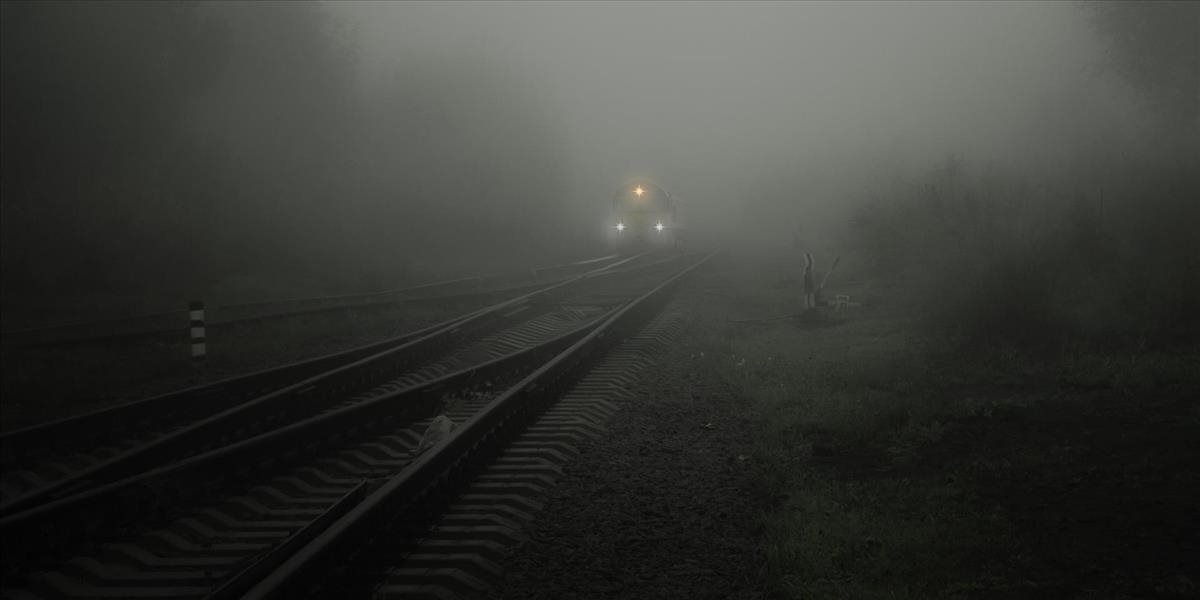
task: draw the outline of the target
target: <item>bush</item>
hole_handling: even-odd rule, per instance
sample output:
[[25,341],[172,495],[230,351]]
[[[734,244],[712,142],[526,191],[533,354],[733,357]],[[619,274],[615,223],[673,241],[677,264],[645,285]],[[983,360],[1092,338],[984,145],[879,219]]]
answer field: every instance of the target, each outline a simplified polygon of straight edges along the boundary
[[1193,230],[1200,217],[1200,176],[1193,172],[1149,167],[1129,167],[1105,193],[1067,193],[1051,185],[1034,185],[1021,178],[1008,176],[967,176],[956,160],[915,182],[898,188],[888,203],[876,202],[863,208],[853,222],[856,240],[868,253],[878,275],[903,279],[931,329],[970,349],[1006,347],[1024,351],[1056,351],[1078,344],[1114,347],[1175,345],[1200,340],[1200,320],[1196,311],[1200,293],[1200,254]]

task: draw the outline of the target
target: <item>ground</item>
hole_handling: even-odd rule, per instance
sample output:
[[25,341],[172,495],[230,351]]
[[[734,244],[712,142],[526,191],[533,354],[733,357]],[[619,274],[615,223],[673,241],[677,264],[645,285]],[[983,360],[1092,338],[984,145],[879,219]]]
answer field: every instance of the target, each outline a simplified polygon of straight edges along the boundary
[[507,576],[492,597],[660,598],[664,597],[887,598],[1186,598],[1200,593],[1200,479],[1194,466],[1200,461],[1200,353],[1087,353],[1035,358],[1001,352],[973,358],[926,334],[902,291],[863,279],[851,260],[829,286],[862,306],[790,319],[771,319],[795,312],[800,298],[795,278],[774,258],[729,256],[681,290],[679,306],[691,312],[691,325],[654,378],[639,385],[640,402],[628,403],[610,424],[611,437],[588,448],[572,463],[522,547],[505,564]]
[[[868,278],[850,256],[830,281],[831,292],[848,294],[857,306],[792,318],[773,318],[796,312],[801,296],[787,257],[730,253],[682,287],[673,306],[689,323],[653,374],[637,383],[637,401],[624,404],[609,423],[610,436],[593,443],[570,463],[522,545],[505,561],[506,577],[490,595],[497,598],[1191,598],[1200,593],[1200,351],[1194,349],[1081,351],[1037,357],[999,350],[970,356],[927,334],[918,317],[929,308],[906,303],[903,288]],[[271,343],[299,348],[306,343],[281,338]]]
[[707,278],[703,277],[688,283],[668,310],[685,314],[686,325],[665,354],[641,377],[634,400],[617,402],[621,408],[609,422],[606,436],[585,447],[567,466],[528,533],[531,538],[504,563],[505,578],[489,596],[493,598],[764,598],[767,579],[761,544],[761,515],[770,505],[747,462],[754,443],[752,411],[739,391],[719,375],[723,330],[709,325],[725,322],[724,308],[706,301],[703,291]]

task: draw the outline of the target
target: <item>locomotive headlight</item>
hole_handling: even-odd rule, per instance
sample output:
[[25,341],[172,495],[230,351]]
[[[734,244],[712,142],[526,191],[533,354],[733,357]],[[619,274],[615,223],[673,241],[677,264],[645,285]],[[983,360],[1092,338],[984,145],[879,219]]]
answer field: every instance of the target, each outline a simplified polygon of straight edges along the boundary
[[639,185],[634,191],[637,196],[640,197],[643,195],[644,191]]
[[655,228],[658,232],[662,232],[664,229],[664,225],[660,222],[659,222],[655,225]]
[[617,231],[619,232],[624,231],[625,227],[623,223],[619,222],[616,226]]

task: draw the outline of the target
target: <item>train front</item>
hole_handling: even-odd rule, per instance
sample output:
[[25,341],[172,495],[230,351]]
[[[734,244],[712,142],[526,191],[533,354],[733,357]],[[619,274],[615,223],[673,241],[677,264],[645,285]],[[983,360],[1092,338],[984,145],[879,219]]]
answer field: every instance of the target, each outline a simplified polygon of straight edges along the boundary
[[658,246],[674,245],[675,241],[675,206],[670,196],[658,186],[648,182],[636,182],[622,187],[614,197],[610,222],[610,239],[617,247]]

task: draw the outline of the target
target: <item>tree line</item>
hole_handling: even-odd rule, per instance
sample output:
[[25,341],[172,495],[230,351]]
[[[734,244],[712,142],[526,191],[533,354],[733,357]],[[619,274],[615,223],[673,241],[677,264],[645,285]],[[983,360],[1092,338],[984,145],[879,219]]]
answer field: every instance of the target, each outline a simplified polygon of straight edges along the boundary
[[215,3],[183,2],[6,2],[2,4],[2,175],[4,300],[7,311],[89,302],[154,303],[213,291],[236,296],[377,289],[432,275],[427,270],[449,254],[531,255],[565,242],[555,229],[540,225],[562,219],[563,167],[559,130],[529,87],[491,59],[467,54],[438,56],[433,68],[427,57],[397,57],[384,85],[362,86],[357,40],[317,3]]

